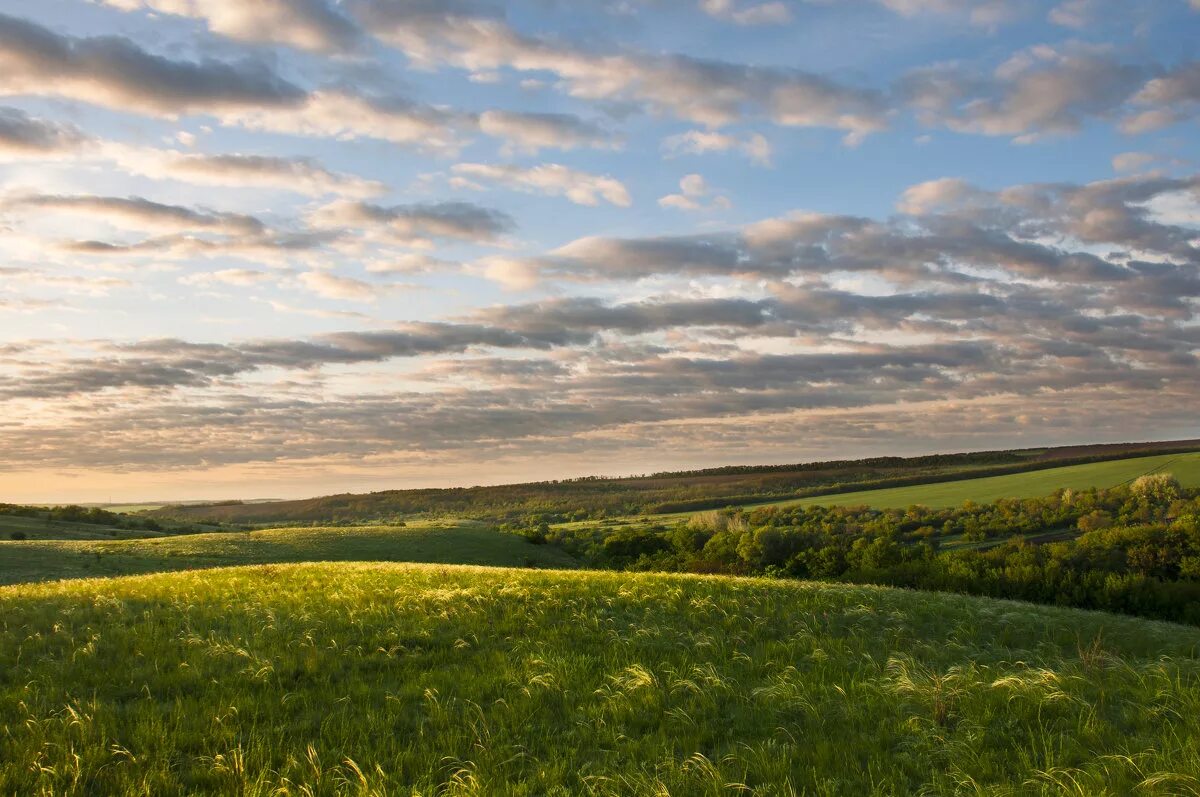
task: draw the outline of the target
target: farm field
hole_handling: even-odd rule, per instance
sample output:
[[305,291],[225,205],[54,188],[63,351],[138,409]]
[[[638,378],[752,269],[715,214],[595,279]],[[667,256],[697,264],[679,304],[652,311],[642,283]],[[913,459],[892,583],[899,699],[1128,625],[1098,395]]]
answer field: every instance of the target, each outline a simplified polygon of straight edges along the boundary
[[1096,613],[884,588],[738,578],[518,570],[419,565],[315,564],[241,568],[0,588],[0,740],[0,794],[493,794],[532,795],[723,794],[736,790],[758,795],[983,794],[1193,795],[1200,786],[1200,629]]
[[968,499],[977,503],[990,503],[1003,498],[1033,498],[1046,496],[1059,489],[1107,488],[1131,481],[1143,475],[1161,472],[1170,472],[1186,487],[1200,487],[1200,453],[1186,453],[1124,459],[1000,476],[868,491],[860,491],[777,502],[771,505],[788,506],[838,505],[866,505],[878,508],[902,508],[915,504],[938,508],[958,506]]
[[574,562],[568,555],[547,546],[534,546],[513,535],[500,534],[483,525],[468,522],[434,521],[402,527],[302,528],[166,536],[155,539],[111,541],[0,541],[0,585],[53,579],[110,576],[237,565],[309,561],[396,561],[510,566],[571,567]]

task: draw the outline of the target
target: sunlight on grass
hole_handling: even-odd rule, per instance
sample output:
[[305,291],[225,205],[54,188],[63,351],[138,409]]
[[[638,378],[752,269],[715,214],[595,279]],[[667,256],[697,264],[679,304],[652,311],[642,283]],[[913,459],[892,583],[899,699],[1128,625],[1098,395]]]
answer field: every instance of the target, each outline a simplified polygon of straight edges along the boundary
[[257,567],[0,588],[0,778],[0,794],[35,794],[723,794],[747,790],[756,794],[1194,794],[1200,773],[1200,630],[1096,613],[881,588],[743,579],[406,565],[325,564]]

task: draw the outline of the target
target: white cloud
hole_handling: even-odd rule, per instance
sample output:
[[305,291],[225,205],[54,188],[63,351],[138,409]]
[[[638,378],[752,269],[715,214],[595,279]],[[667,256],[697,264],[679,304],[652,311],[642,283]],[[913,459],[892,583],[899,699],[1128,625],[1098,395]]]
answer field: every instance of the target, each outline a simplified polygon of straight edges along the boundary
[[199,272],[179,278],[181,283],[189,285],[203,286],[215,284],[221,284],[239,287],[250,287],[272,281],[274,278],[269,274],[264,272],[246,269],[223,269],[212,272]]
[[332,172],[311,158],[267,156],[235,153],[209,154],[129,146],[106,141],[95,149],[96,156],[109,158],[126,171],[155,179],[169,179],[202,185],[254,187],[292,192],[312,196],[332,194],[356,198],[371,198],[385,193],[387,188],[383,183],[348,174]]
[[777,1],[739,6],[732,0],[700,0],[700,7],[707,14],[715,18],[731,21],[738,25],[751,26],[755,25],[786,24],[792,20],[791,11],[785,3]]
[[447,111],[399,101],[376,100],[338,91],[314,91],[301,102],[278,107],[265,106],[247,107],[223,111],[218,116],[224,124],[244,127],[248,129],[312,137],[324,137],[346,140],[366,138],[413,146],[428,151],[456,152],[463,144],[458,129],[471,123],[464,116]]
[[754,133],[741,136],[709,130],[692,130],[673,135],[663,140],[663,148],[669,155],[690,154],[702,154],[713,152],[737,151],[758,165],[769,166],[771,162],[772,150],[770,142],[761,133]]
[[353,278],[335,275],[322,271],[311,271],[300,274],[298,278],[301,284],[311,292],[323,298],[361,302],[375,302],[381,294],[388,289]]
[[509,150],[516,152],[534,153],[544,148],[567,150],[583,147],[604,148],[613,146],[614,136],[596,125],[568,114],[538,113],[523,113],[489,109],[479,116],[479,129],[487,135],[506,140]]
[[595,206],[602,200],[619,207],[628,207],[633,203],[624,184],[614,178],[578,171],[559,164],[549,163],[527,168],[511,165],[472,163],[460,163],[452,167],[452,171],[458,178],[465,178],[466,183],[457,183],[463,187],[477,187],[472,181],[479,180],[495,183],[512,188],[568,198],[571,202],[582,205]]
[[424,253],[408,252],[402,252],[379,257],[369,261],[365,265],[366,270],[371,273],[395,273],[414,274],[453,271],[458,269],[460,264],[434,257]]
[[212,32],[240,41],[277,43],[318,52],[333,52],[353,48],[361,34],[351,21],[336,10],[336,5],[322,0],[98,0],[121,10],[129,12],[139,10],[201,19]]
[[1117,155],[1112,158],[1112,166],[1114,171],[1119,172],[1134,172],[1142,170],[1156,160],[1156,156],[1143,152],[1125,152]]
[[733,206],[729,199],[723,195],[715,194],[701,174],[687,174],[679,181],[680,193],[667,195],[659,198],[658,203],[661,207],[690,211],[712,210],[716,209],[723,210],[728,209]]

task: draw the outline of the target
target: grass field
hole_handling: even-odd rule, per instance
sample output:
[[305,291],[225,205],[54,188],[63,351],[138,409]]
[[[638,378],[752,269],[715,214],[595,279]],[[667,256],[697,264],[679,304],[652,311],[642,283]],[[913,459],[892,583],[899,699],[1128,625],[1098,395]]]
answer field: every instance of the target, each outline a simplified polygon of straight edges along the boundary
[[982,503],[990,503],[1002,498],[1027,498],[1044,497],[1061,488],[1079,489],[1113,487],[1149,473],[1170,472],[1186,487],[1200,487],[1200,453],[1186,453],[1134,458],[1049,469],[1009,475],[814,497],[778,502],[773,505],[786,506],[839,505],[866,505],[878,508],[901,508],[916,504],[937,508],[960,506],[966,500]]
[[468,522],[434,521],[402,527],[304,528],[169,536],[152,539],[115,541],[0,541],[0,585],[53,579],[122,575],[249,564],[318,561],[391,561],[509,566],[571,567],[575,561],[553,547],[532,545],[517,536],[502,534],[482,525]]
[[880,588],[725,578],[399,565],[323,564],[255,567],[0,588],[0,783],[0,794],[457,795],[713,795],[743,792],[760,795],[1028,794],[1167,795],[1200,794],[1200,630],[1095,613]]
[[70,540],[137,539],[162,536],[162,532],[122,529],[99,525],[55,520],[48,523],[43,519],[26,518],[18,516],[0,515],[0,540],[10,539],[13,533],[23,534],[28,540]]

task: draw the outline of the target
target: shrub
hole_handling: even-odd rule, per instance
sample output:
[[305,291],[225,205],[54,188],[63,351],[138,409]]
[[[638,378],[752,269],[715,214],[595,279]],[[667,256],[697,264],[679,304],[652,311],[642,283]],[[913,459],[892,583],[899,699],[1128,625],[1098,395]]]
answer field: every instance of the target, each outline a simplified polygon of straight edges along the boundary
[[18,541],[25,540],[27,539],[27,534],[22,531],[14,531],[10,533],[10,539]]

